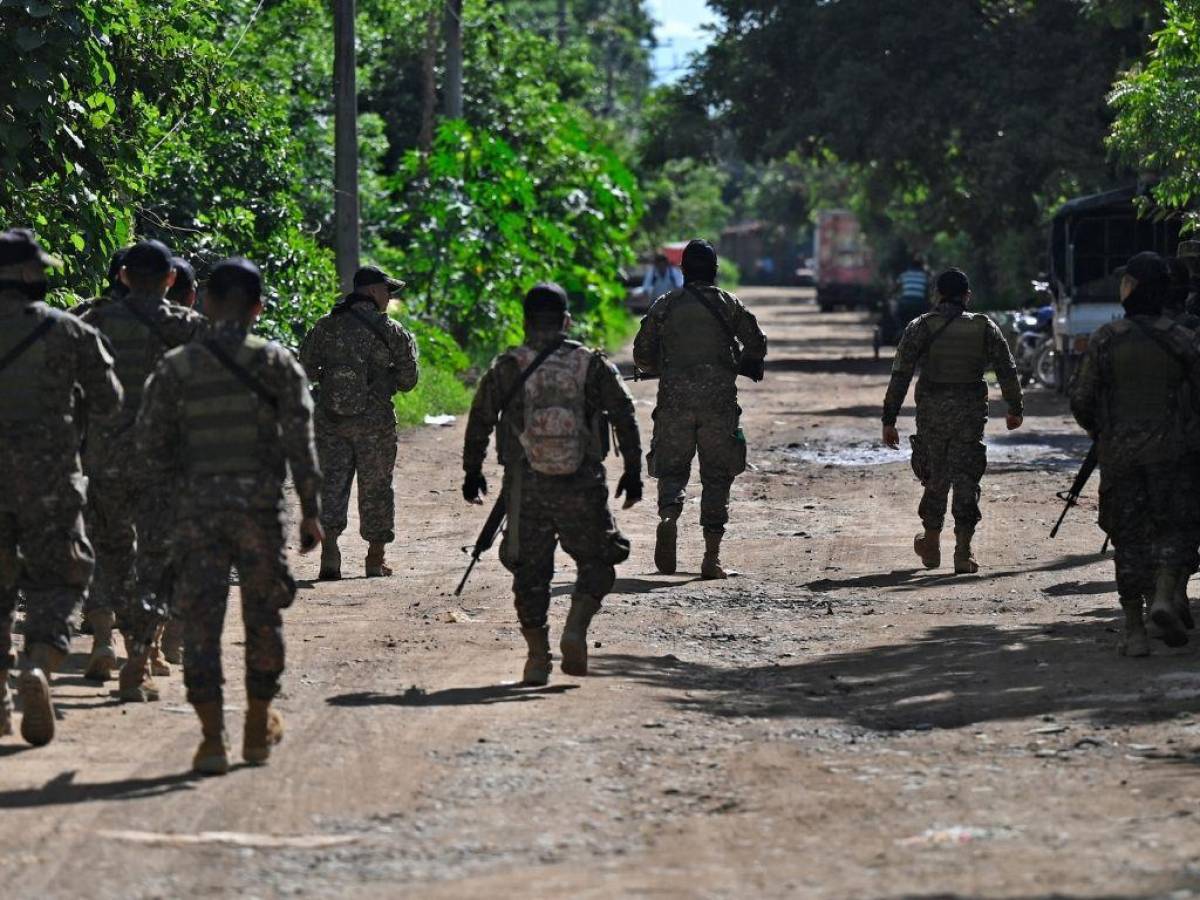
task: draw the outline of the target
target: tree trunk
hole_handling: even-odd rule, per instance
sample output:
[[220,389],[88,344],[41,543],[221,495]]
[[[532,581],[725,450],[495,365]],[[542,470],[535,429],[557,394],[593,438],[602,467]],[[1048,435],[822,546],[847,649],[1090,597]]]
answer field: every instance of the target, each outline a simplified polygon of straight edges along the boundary
[[334,0],[334,17],[335,169],[334,178],[335,200],[335,241],[336,263],[342,289],[349,291],[359,262],[360,244],[359,201],[355,29],[355,0]]
[[569,37],[568,20],[568,0],[558,0],[557,5],[557,40],[560,47],[565,47]]
[[430,11],[427,19],[425,41],[422,54],[422,97],[421,124],[418,139],[418,148],[423,152],[427,152],[431,149],[433,140],[437,98],[436,71],[436,62],[438,38],[439,17],[435,8]]
[[463,41],[462,22],[463,0],[445,0],[445,81],[443,93],[444,105],[444,114],[449,118],[463,118]]

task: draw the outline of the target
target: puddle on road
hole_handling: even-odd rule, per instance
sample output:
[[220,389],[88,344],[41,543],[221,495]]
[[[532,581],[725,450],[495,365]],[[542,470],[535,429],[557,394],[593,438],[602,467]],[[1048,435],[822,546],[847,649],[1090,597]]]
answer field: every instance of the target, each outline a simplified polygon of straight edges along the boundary
[[[985,441],[988,449],[988,464],[991,471],[1017,470],[1027,468],[1058,470],[1078,468],[1087,453],[1090,443],[1084,435],[1042,434],[989,436]],[[899,450],[891,450],[872,440],[806,441],[775,449],[789,461],[813,466],[857,468],[909,462],[910,452],[906,439]]]

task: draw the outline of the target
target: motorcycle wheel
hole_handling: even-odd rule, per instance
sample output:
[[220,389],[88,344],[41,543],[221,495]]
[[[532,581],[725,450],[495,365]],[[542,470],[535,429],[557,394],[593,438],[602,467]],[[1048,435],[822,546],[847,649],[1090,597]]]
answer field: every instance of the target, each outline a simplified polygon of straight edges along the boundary
[[1034,374],[1038,382],[1049,389],[1055,389],[1058,385],[1057,351],[1052,341],[1047,341],[1038,351],[1035,357],[1033,366]]

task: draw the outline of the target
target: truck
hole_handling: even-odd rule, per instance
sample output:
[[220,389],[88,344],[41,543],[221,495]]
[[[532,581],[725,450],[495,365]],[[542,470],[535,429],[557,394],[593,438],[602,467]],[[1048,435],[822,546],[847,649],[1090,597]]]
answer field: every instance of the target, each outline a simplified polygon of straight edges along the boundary
[[822,312],[829,312],[838,307],[852,308],[874,306],[883,296],[877,284],[873,255],[854,212],[846,210],[825,210],[817,213],[815,236],[815,270],[818,306]]
[[1145,190],[1139,186],[1128,186],[1107,192],[1075,198],[1064,204],[1054,215],[1050,229],[1049,274],[1054,300],[1053,338],[1055,347],[1058,390],[1065,391],[1088,345],[1090,335],[1104,324],[1122,317],[1124,312],[1119,300],[1119,278],[1115,272],[1138,252],[1151,251],[1174,256],[1179,240],[1181,219],[1178,215],[1162,217],[1139,216],[1136,203]]

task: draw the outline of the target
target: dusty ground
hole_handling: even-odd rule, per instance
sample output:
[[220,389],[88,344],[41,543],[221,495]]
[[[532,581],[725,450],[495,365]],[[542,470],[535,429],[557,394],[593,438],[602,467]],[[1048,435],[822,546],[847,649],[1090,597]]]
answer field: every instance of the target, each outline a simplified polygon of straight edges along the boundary
[[[1093,504],[1076,512],[1057,542],[1046,537],[1083,444],[1053,397],[1033,396],[1025,432],[994,439],[976,578],[917,570],[911,548],[918,489],[902,455],[877,448],[878,414],[889,364],[869,359],[869,329],[857,314],[820,315],[804,295],[746,291],[772,341],[768,379],[743,393],[754,470],[739,480],[727,556],[744,574],[719,585],[696,581],[701,542],[691,505],[678,577],[659,577],[652,567],[653,504],[620,514],[635,550],[594,629],[593,678],[555,677],[547,689],[514,687],[522,652],[503,573],[493,555],[480,566],[461,603],[450,596],[483,513],[458,497],[461,429],[426,429],[404,435],[396,482],[402,514],[394,579],[306,585],[288,616],[287,739],[270,766],[199,781],[186,771],[198,733],[176,674],[157,705],[123,706],[79,676],[81,657],[56,682],[63,718],[56,743],[34,751],[13,737],[0,742],[0,878],[10,896],[142,897],[244,895],[495,897],[614,896],[1191,896],[1200,890],[1199,674],[1195,646],[1137,661],[1116,658],[1112,563],[1101,559]],[[235,603],[227,645],[230,719],[241,729],[240,645]],[[247,846],[173,840],[213,831],[242,833]],[[316,839],[317,847],[263,847],[266,835]],[[561,623],[572,572],[557,578],[554,625]],[[349,572],[361,571],[362,546],[347,540]],[[647,423],[654,385],[635,386]],[[316,559],[297,559],[299,578],[315,577]]]

